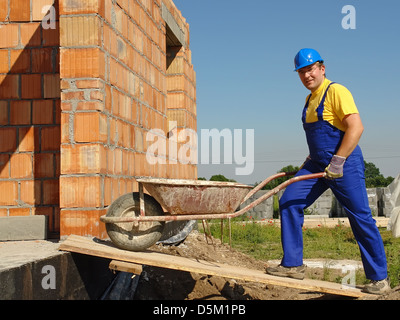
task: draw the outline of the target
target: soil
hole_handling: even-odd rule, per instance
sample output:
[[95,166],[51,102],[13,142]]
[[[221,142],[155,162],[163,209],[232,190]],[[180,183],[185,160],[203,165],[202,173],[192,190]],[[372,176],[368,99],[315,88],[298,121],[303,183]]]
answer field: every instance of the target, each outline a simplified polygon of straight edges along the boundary
[[[259,300],[337,300],[352,299],[346,297],[307,291],[283,287],[223,278],[219,277],[146,266],[141,274],[134,298],[141,300]],[[188,236],[185,241],[177,246],[166,246],[161,244],[155,245],[151,249],[156,251],[174,255],[198,259],[254,269],[263,270],[268,266],[267,262],[257,260],[233,249],[229,245],[223,244],[217,239],[212,239],[214,244],[210,244],[210,239],[206,240],[205,235],[194,230]],[[306,277],[314,279],[323,279],[324,270],[320,268],[307,268]],[[400,286],[393,289],[391,293],[378,298],[385,300],[400,300]],[[330,271],[330,279],[334,279],[339,275],[340,271]]]

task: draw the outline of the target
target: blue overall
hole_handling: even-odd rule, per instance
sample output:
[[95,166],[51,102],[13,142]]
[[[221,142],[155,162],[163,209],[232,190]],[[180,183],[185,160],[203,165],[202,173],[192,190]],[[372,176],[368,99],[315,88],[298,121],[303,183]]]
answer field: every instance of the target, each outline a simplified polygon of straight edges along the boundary
[[[347,213],[354,236],[359,246],[366,277],[371,280],[381,280],[387,277],[386,257],[382,240],[369,206],[365,184],[363,155],[358,145],[345,162],[343,177],[333,180],[323,179],[314,179],[297,182],[288,186],[280,200],[281,228],[282,243],[284,254],[281,264],[287,267],[299,266],[303,264],[303,243],[302,228],[304,220],[303,210],[311,205],[325,191],[330,188]],[[311,123],[306,123],[306,113],[311,96],[308,99],[303,111],[302,119],[311,158],[296,175],[302,175],[323,172],[328,165],[340,146],[344,133],[323,119],[324,102],[331,83],[326,90],[320,104],[317,109],[318,121]]]

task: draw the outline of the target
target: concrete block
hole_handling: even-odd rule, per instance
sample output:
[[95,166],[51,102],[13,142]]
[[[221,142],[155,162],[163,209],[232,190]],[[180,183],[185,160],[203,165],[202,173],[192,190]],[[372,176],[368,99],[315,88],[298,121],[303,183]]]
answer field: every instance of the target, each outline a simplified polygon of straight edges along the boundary
[[392,191],[390,190],[394,189],[390,187],[391,185],[389,187],[381,188],[377,188],[378,199],[378,203],[379,215],[380,216],[390,217],[391,213],[394,208],[394,203],[395,202],[391,201],[392,197]]
[[[246,216],[250,217],[250,216],[254,219],[260,220],[265,219],[269,219],[273,218],[273,197],[270,197],[260,204],[247,212],[246,211]],[[240,207],[240,209],[244,208],[244,207],[257,199],[266,193],[267,191],[263,190],[259,191],[249,199],[243,204]]]
[[0,217],[0,241],[7,241],[30,240],[45,240],[47,237],[47,216],[41,215],[35,216],[22,216]]

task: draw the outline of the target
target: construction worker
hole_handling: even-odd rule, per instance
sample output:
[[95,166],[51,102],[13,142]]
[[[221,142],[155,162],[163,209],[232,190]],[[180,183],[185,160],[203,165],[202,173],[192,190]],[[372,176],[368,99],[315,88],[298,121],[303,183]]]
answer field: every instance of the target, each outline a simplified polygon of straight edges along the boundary
[[387,268],[386,257],[381,237],[369,207],[365,184],[363,155],[358,144],[363,131],[363,125],[358,111],[351,94],[344,86],[330,81],[326,78],[324,61],[315,49],[301,49],[295,57],[295,68],[303,84],[312,93],[307,96],[302,118],[304,128],[309,149],[309,155],[297,175],[302,175],[326,171],[326,178],[301,181],[290,185],[285,191],[280,200],[282,243],[284,254],[280,266],[267,268],[267,273],[272,275],[290,277],[300,279],[304,278],[302,225],[304,221],[304,209],[308,207],[324,192],[330,188],[347,213],[352,230],[359,247],[366,277],[372,281],[363,288],[365,292],[376,294],[383,294],[389,291],[390,287],[387,275]]

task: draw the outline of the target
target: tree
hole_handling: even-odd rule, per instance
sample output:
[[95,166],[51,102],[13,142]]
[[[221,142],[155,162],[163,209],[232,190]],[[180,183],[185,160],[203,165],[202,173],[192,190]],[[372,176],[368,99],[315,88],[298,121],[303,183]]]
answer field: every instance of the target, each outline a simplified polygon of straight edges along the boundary
[[[265,186],[264,185],[263,190],[270,190],[276,187],[287,180],[293,177],[291,176],[287,176],[285,177],[281,177],[274,180],[269,183]],[[285,172],[287,173],[292,172],[296,172],[300,169],[299,168],[298,166],[294,166],[291,165],[284,167],[276,173]]]
[[220,174],[216,175],[213,175],[210,179],[210,181],[215,181],[232,182],[236,182],[235,180],[226,178],[224,175]]
[[390,176],[386,178],[381,174],[379,169],[373,163],[364,161],[365,169],[365,178],[366,186],[367,188],[386,187],[394,180],[394,178]]

